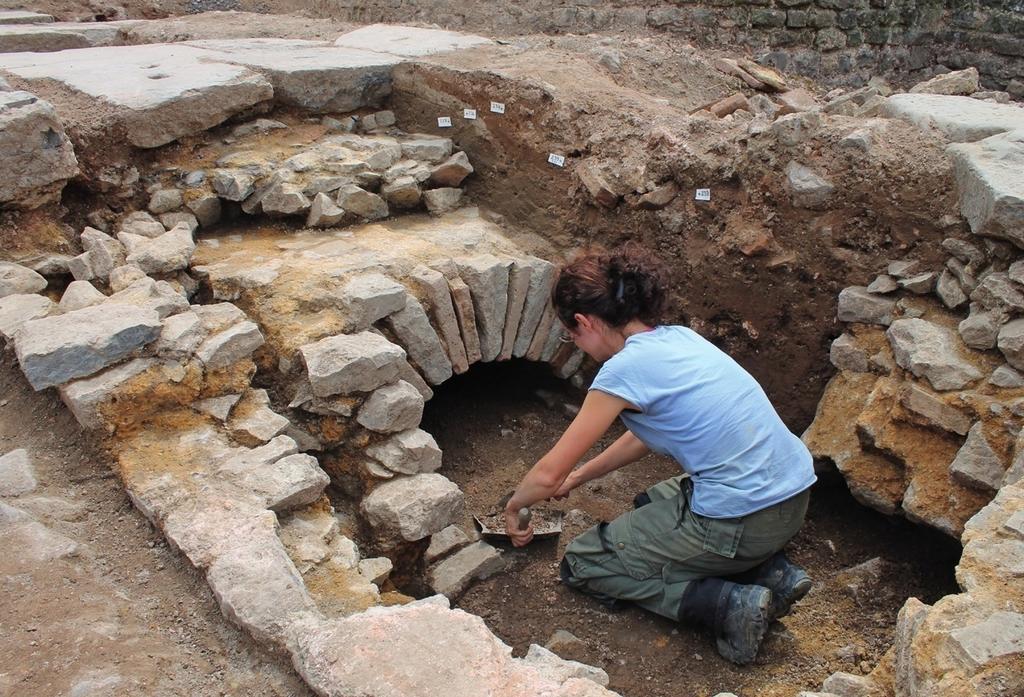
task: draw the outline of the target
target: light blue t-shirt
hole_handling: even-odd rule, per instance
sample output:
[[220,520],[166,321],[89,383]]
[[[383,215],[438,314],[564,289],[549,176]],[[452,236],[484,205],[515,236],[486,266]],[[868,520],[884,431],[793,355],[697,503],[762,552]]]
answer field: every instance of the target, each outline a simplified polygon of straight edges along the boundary
[[673,457],[692,478],[694,487],[691,507],[698,514],[713,518],[742,517],[797,495],[815,482],[812,456],[801,440],[786,428],[757,381],[726,354],[686,326],[661,326],[628,337],[623,349],[604,362],[590,388],[622,398],[639,408],[642,412],[623,411],[620,417],[629,430],[653,451]]

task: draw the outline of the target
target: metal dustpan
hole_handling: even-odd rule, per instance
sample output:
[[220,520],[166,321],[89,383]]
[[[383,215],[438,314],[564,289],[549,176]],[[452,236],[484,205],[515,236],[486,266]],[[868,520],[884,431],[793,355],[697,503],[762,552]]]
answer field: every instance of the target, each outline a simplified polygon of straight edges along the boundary
[[[525,508],[520,510],[519,519],[521,528],[532,522],[534,529],[534,539],[542,539],[559,536],[562,529],[563,512],[555,510],[541,510],[533,511]],[[508,539],[503,512],[497,512],[479,516],[474,516],[475,523],[482,537],[489,538],[501,538]]]

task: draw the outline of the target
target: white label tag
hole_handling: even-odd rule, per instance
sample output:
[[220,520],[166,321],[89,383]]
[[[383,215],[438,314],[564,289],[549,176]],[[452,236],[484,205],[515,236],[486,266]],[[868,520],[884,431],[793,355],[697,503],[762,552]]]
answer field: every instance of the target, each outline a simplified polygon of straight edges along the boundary
[[711,190],[707,188],[696,189],[695,200],[700,201],[711,201]]
[[446,116],[442,117],[438,117],[437,120],[438,127],[443,128],[452,127],[452,122],[451,117]]
[[468,109],[464,109],[463,115],[465,119],[469,120],[473,120],[477,119],[477,113],[475,109],[470,109],[466,108]]
[[562,155],[551,153],[548,157],[548,162],[553,165],[560,167],[564,167],[565,157]]
[[492,101],[490,104],[490,110],[492,113],[505,114],[505,103],[495,102]]

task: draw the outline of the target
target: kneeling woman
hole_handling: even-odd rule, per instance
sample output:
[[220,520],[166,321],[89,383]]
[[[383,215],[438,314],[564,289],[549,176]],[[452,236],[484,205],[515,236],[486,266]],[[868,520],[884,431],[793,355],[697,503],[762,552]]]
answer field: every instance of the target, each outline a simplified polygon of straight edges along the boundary
[[[720,654],[738,664],[752,663],[771,620],[787,613],[791,604],[807,593],[812,582],[803,570],[787,561],[780,551],[802,525],[814,476],[811,455],[799,439],[788,431],[757,382],[733,360],[689,328],[658,324],[665,303],[664,272],[659,263],[639,248],[628,247],[619,253],[587,252],[562,268],[551,296],[554,308],[576,345],[602,365],[576,418],[551,450],[528,472],[506,506],[506,526],[516,547],[530,543],[534,530],[519,531],[516,511],[552,497],[561,498],[580,485],[631,463],[652,451],[674,457],[685,474],[654,485],[634,499],[635,510],[592,528],[568,544],[561,568],[563,582],[611,606],[626,600],[674,620],[699,624],[713,630]],[[574,466],[618,417],[628,431],[597,456],[573,470]]]

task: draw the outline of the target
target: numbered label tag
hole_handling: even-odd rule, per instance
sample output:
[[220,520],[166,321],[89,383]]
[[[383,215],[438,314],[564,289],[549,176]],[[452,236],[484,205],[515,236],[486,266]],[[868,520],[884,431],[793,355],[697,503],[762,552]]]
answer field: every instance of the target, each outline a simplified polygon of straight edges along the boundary
[[452,121],[450,116],[437,117],[437,123],[438,127],[443,128],[447,128],[452,126]]
[[711,190],[708,188],[700,188],[696,189],[695,200],[700,201],[711,201]]
[[492,113],[503,114],[505,113],[505,103],[495,102],[492,101],[490,104],[490,110]]
[[552,153],[548,155],[548,162],[553,165],[559,167],[564,167],[565,161],[565,157],[562,155]]
[[465,119],[470,120],[477,120],[477,113],[475,109],[470,109],[466,108],[463,113]]

